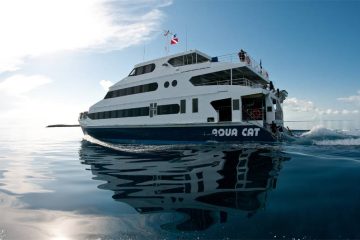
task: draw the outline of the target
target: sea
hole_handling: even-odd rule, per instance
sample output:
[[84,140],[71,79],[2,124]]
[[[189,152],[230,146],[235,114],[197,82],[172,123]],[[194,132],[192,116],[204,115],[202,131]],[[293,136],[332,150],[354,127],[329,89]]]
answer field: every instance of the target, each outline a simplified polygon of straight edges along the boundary
[[215,143],[192,145],[133,145],[109,144],[83,135],[80,128],[32,128],[24,129],[0,128],[0,239],[37,239],[52,239],[56,240],[87,239],[101,240],[114,239],[279,239],[360,239],[360,130],[331,129],[323,126],[313,126],[307,130],[293,131],[296,136],[281,143],[273,144],[250,143],[244,144],[225,144]]

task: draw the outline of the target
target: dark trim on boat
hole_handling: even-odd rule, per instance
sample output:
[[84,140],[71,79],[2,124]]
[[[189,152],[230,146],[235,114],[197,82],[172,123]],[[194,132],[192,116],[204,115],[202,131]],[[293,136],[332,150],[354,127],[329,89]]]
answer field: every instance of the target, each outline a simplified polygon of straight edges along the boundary
[[197,143],[213,141],[216,142],[275,142],[276,140],[272,134],[267,130],[259,126],[251,124],[247,125],[241,124],[234,124],[229,123],[225,124],[200,124],[196,125],[192,124],[176,124],[164,126],[165,125],[153,125],[122,126],[118,126],[82,127],[84,134],[90,135],[90,136],[103,141],[117,143],[139,143],[144,142],[148,143],[152,141],[160,142],[164,143],[169,142],[186,142]]

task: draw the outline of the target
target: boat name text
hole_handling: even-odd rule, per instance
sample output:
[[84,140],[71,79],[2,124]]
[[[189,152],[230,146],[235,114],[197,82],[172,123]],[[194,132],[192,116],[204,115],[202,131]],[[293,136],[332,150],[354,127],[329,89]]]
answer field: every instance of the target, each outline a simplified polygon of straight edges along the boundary
[[[238,130],[235,128],[221,128],[217,129],[212,129],[212,135],[221,137],[224,136],[238,136]],[[260,129],[261,128],[244,128],[241,132],[242,136],[258,136]]]

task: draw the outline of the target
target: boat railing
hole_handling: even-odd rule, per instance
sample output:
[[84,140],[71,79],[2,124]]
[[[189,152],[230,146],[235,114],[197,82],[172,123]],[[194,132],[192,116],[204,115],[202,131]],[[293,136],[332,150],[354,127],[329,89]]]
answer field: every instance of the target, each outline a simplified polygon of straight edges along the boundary
[[243,119],[247,121],[256,120],[263,120],[264,118],[263,112],[263,108],[255,108],[247,109],[243,108]]
[[212,81],[200,83],[195,84],[198,86],[215,85],[237,85],[251,87],[256,88],[263,87],[263,85],[258,83],[256,83],[248,79],[243,77],[244,78],[228,79],[226,80]]
[[234,53],[217,56],[216,58],[218,62],[226,62],[237,63],[241,62],[246,64],[249,67],[255,72],[262,76],[264,79],[269,80],[269,75],[267,71],[263,68],[261,62],[259,63],[254,59],[246,53],[243,54],[245,55],[241,55],[240,52],[238,53]]

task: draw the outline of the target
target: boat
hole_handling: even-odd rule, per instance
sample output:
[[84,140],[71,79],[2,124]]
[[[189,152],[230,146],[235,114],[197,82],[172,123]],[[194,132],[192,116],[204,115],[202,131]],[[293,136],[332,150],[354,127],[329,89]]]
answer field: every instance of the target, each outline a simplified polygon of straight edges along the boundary
[[106,142],[117,143],[142,143],[147,144],[223,142],[272,142],[281,140],[282,134],[285,130],[284,126],[282,104],[287,96],[286,90],[276,89],[270,80],[268,72],[247,53],[243,50],[236,53],[212,57],[198,50],[191,50],[136,64],[129,75],[110,87],[104,98],[90,107],[88,111],[80,113],[79,122],[84,134]]

